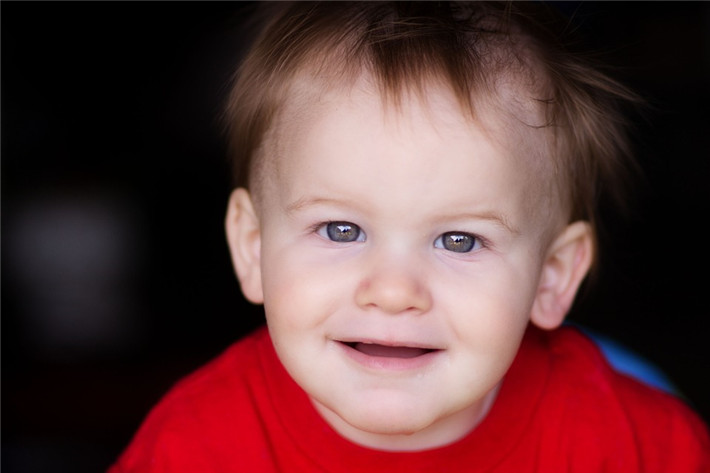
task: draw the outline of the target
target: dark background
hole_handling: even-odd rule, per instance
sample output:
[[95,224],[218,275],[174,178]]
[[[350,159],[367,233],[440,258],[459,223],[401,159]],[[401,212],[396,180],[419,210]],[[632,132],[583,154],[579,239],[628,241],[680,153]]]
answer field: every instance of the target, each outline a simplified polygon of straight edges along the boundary
[[[230,343],[262,322],[261,311],[244,303],[231,269],[222,223],[230,188],[224,141],[216,125],[231,73],[245,41],[239,25],[248,5],[243,3],[139,2],[1,2],[2,37],[2,465],[6,472],[102,472],[124,447],[146,413],[172,383],[223,350]],[[636,216],[622,219],[609,207],[606,212],[610,228],[599,287],[576,306],[572,319],[620,341],[664,370],[706,421],[710,420],[710,339],[708,220],[710,213],[710,119],[710,2],[603,3],[556,3],[557,8],[574,15],[574,24],[617,68],[617,76],[648,99],[650,106],[636,117],[638,151],[646,181],[637,185]]]

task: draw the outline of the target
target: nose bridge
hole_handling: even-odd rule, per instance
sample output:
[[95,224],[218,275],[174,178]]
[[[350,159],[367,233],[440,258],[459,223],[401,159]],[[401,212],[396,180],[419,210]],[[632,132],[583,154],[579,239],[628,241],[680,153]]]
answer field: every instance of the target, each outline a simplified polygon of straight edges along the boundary
[[417,256],[401,248],[381,247],[371,252],[368,258],[365,269],[358,286],[356,296],[356,303],[363,308],[376,308],[386,313],[395,314],[407,312],[425,312],[431,307],[431,297],[422,265],[417,261]]

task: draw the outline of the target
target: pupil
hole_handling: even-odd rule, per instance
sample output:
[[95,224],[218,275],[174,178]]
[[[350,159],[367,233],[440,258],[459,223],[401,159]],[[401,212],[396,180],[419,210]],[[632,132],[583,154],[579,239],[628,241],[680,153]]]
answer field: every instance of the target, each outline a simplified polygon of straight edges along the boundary
[[459,252],[469,252],[473,248],[475,240],[471,235],[463,234],[452,233],[444,234],[443,243],[445,248],[450,251]]
[[349,242],[357,240],[359,233],[359,229],[356,225],[340,222],[332,222],[327,225],[327,232],[330,239],[334,241],[343,242]]

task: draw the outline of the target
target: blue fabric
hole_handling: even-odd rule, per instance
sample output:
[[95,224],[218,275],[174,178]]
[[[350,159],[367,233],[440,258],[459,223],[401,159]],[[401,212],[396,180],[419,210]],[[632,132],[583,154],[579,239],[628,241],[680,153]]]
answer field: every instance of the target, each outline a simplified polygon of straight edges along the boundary
[[654,364],[620,343],[610,338],[595,332],[589,329],[575,325],[579,329],[592,339],[598,346],[609,362],[617,371],[632,377],[644,383],[675,395],[680,394],[677,388],[662,370]]

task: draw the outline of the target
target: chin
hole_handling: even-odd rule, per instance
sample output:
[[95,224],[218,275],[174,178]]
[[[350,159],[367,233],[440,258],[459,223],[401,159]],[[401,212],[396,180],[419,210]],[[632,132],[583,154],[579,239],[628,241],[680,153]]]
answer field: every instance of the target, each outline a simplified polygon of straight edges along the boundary
[[401,451],[426,449],[450,443],[471,427],[450,423],[461,411],[450,403],[442,403],[442,396],[428,396],[420,392],[416,394],[399,392],[385,389],[366,392],[359,391],[357,396],[350,395],[322,397],[327,403],[315,397],[311,397],[315,407],[329,424],[341,435],[357,444],[381,450]]
[[424,430],[436,420],[428,416],[423,416],[422,412],[428,412],[424,406],[411,407],[395,406],[387,404],[375,405],[371,404],[366,410],[346,413],[341,416],[347,423],[361,431],[381,435],[393,435],[410,436]]
[[441,447],[458,439],[464,432],[452,434],[448,429],[437,428],[436,419],[426,418],[418,418],[410,416],[394,416],[390,414],[386,416],[359,416],[352,420],[346,420],[352,430],[339,432],[350,440],[363,446],[384,451],[417,451]]

